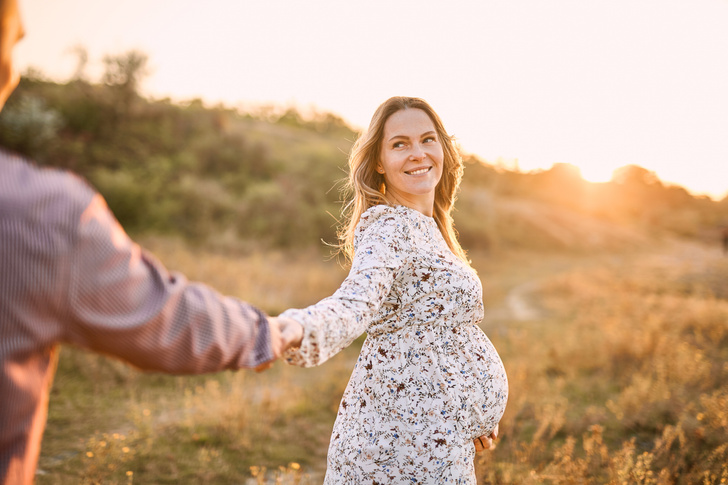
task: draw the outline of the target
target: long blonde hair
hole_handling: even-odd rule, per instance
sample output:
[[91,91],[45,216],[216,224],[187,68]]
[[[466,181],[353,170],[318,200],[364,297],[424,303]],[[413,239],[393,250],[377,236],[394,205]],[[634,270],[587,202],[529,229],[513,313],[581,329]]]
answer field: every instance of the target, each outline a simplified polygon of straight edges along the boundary
[[375,170],[380,157],[385,123],[396,112],[407,109],[419,109],[425,112],[433,123],[443,150],[443,172],[442,177],[436,188],[433,215],[435,221],[451,251],[459,258],[467,263],[468,259],[458,240],[451,213],[463,173],[462,159],[451,137],[445,130],[441,119],[428,103],[422,99],[411,97],[392,97],[380,105],[375,112],[367,130],[362,133],[354,144],[349,157],[349,178],[344,191],[354,194],[343,210],[343,223],[339,231],[339,250],[351,261],[354,256],[354,239],[355,229],[361,216],[366,210],[375,205],[389,203],[381,189],[384,185],[384,176]]

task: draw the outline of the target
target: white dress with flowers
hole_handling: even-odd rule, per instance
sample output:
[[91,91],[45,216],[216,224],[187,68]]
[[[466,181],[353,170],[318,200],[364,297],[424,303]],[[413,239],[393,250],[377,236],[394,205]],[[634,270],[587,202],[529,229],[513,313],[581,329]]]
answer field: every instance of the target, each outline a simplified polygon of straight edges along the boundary
[[491,433],[505,410],[508,391],[506,373],[496,350],[478,325],[483,317],[482,289],[476,273],[450,251],[433,219],[407,207],[377,205],[362,215],[355,235],[355,256],[350,273],[335,294],[305,309],[285,311],[283,315],[299,321],[305,327],[301,348],[287,352],[287,360],[294,365],[311,366],[321,364],[366,331],[368,335],[342,399],[330,441],[325,484],[475,484],[473,439]]

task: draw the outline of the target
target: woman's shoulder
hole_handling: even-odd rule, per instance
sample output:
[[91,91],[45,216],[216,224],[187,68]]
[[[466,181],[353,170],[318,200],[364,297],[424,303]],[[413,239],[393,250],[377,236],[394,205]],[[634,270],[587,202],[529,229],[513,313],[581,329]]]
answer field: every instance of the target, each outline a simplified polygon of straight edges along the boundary
[[378,204],[369,208],[361,215],[357,225],[357,233],[365,230],[374,223],[378,221],[379,225],[380,224],[392,219],[388,219],[394,217],[396,213],[395,211],[396,207],[382,204]]
[[393,206],[381,204],[372,206],[361,215],[356,228],[356,235],[375,230],[381,230],[386,228],[393,229],[399,228],[404,229],[412,225],[419,225],[417,219],[415,210],[401,205]]
[[408,238],[410,223],[408,209],[402,206],[392,206],[380,204],[373,206],[368,209],[361,215],[355,231],[355,245],[363,239],[368,237],[385,238],[398,238],[396,239]]

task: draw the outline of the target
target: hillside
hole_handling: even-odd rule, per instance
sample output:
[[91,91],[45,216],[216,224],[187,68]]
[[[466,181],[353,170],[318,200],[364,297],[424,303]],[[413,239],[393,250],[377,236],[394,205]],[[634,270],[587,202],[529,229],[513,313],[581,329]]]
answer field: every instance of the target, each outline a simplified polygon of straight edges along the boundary
[[[113,72],[104,77],[106,84],[91,84],[79,78],[62,85],[46,81],[39,74],[25,78],[0,115],[0,145],[26,155],[40,163],[74,170],[99,189],[124,227],[134,235],[151,234],[180,236],[193,243],[229,249],[321,246],[321,240],[334,243],[347,155],[357,134],[342,120],[329,112],[303,116],[294,109],[267,108],[248,113],[220,106],[207,108],[199,99],[184,103],[145,99],[137,95],[135,73]],[[728,200],[717,202],[691,195],[682,188],[664,185],[650,172],[635,165],[624,167],[612,182],[596,185],[583,181],[574,166],[558,164],[548,171],[524,173],[495,168],[473,156],[466,156],[466,170],[455,217],[465,248],[499,250],[514,247],[544,250],[612,248],[640,244],[647,239],[672,235],[716,240],[718,227],[728,224]]]

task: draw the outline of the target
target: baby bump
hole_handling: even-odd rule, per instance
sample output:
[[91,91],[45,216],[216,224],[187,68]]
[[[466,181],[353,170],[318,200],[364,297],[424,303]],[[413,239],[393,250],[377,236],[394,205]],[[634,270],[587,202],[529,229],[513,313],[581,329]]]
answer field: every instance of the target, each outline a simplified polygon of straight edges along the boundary
[[480,336],[476,334],[467,339],[470,345],[463,345],[463,351],[458,359],[460,365],[459,369],[460,379],[455,380],[453,399],[458,405],[457,418],[459,430],[465,439],[472,439],[491,433],[502,417],[505,410],[508,396],[508,385],[507,376],[502,362],[497,352],[488,338],[478,329]]
[[383,420],[393,419],[417,428],[435,424],[454,431],[465,441],[490,433],[500,420],[505,409],[508,393],[507,377],[501,360],[492,344],[477,326],[470,329],[418,331],[416,338],[400,339],[392,338],[370,339],[365,345],[346,393],[355,409],[347,408],[344,414],[359,414],[359,406],[374,405],[366,410],[378,413]]

